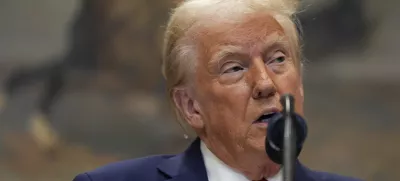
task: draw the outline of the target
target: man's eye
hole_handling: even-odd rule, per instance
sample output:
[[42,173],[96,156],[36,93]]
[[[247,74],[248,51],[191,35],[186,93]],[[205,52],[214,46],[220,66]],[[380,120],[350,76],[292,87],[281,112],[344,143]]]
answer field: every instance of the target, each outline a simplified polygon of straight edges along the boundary
[[278,63],[281,63],[285,61],[286,59],[286,57],[285,56],[281,56],[277,58],[276,57],[274,61]]
[[243,70],[244,70],[244,68],[240,66],[233,66],[229,68],[224,71],[223,73],[232,73],[237,72]]
[[285,54],[283,52],[279,51],[275,52],[273,56],[270,58],[272,58],[271,63],[280,63],[284,62],[287,58]]

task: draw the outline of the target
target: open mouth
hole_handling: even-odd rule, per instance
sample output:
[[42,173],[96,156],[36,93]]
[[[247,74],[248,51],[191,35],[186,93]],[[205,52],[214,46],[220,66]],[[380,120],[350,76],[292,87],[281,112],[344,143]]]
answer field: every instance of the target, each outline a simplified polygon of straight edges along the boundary
[[275,112],[271,112],[273,113],[269,113],[261,115],[258,119],[254,121],[255,124],[260,123],[268,123],[271,119],[272,121],[272,118],[276,115],[278,114]]

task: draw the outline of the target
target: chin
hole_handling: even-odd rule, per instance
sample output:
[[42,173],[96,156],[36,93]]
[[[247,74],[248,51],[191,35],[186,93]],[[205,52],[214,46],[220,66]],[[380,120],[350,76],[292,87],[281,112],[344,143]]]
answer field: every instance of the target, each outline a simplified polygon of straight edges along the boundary
[[248,144],[250,148],[251,146],[251,148],[256,150],[265,152],[265,141],[266,137],[264,136],[260,137],[254,139],[248,140]]

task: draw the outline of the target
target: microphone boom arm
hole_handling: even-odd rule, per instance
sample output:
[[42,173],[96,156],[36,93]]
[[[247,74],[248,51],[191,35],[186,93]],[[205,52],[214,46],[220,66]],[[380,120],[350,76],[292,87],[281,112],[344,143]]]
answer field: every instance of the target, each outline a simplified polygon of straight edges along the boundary
[[296,156],[296,130],[293,124],[293,119],[295,118],[294,109],[294,98],[290,95],[284,95],[281,99],[281,104],[283,105],[284,127],[283,153],[283,180],[286,181],[293,181],[294,179],[295,160]]

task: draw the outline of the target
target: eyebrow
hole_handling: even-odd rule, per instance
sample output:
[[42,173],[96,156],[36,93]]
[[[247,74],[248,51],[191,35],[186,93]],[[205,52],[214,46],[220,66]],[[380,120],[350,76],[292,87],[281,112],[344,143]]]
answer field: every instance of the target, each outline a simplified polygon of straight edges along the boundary
[[[212,64],[216,64],[221,60],[227,57],[235,54],[244,55],[248,54],[249,52],[243,49],[241,46],[237,45],[223,45],[225,46],[220,46],[220,50],[211,57],[210,62]],[[261,50],[262,55],[263,54],[269,50],[275,48],[280,47],[288,50],[290,46],[289,47],[289,42],[285,36],[270,35],[264,39],[260,50]],[[273,36],[275,37],[270,37]]]
[[246,54],[246,52],[241,46],[235,45],[223,45],[225,46],[220,46],[220,51],[219,51],[212,56],[211,59],[210,63],[215,64],[216,64],[221,60],[231,55],[236,54]]

